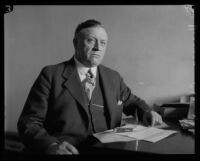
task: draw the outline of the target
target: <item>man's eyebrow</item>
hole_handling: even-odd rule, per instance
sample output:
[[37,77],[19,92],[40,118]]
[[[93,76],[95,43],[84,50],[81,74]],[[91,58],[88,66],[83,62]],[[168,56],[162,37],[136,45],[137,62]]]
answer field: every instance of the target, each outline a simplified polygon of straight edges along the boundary
[[85,35],[88,36],[96,38],[96,36],[92,34],[88,33]]
[[[87,33],[86,32],[85,37],[91,37],[97,39],[97,35],[96,37],[95,35],[91,33]],[[105,39],[102,39],[102,41],[107,41],[106,37]]]

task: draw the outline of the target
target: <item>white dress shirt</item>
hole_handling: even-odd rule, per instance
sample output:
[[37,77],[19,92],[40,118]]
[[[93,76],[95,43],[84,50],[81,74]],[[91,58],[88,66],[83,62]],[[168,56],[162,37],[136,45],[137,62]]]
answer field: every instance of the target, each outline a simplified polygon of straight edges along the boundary
[[86,78],[86,73],[87,73],[90,68],[91,70],[91,71],[94,76],[94,78],[96,78],[97,68],[97,66],[89,68],[85,66],[81,63],[74,57],[75,62],[78,73],[80,78],[81,82]]

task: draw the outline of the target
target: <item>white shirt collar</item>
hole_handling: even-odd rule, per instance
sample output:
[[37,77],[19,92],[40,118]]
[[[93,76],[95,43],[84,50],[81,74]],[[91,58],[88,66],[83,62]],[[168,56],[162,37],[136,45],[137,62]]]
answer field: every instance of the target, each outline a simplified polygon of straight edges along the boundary
[[85,66],[76,59],[74,55],[74,58],[76,66],[79,76],[82,82],[83,78],[84,80],[86,76],[84,75],[89,71],[87,70],[91,69],[91,71],[96,79],[97,67],[97,66],[89,68]]

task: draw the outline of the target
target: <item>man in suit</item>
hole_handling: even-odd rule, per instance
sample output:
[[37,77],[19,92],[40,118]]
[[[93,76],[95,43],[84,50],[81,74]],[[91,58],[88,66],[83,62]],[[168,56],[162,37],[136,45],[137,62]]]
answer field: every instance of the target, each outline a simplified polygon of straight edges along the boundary
[[54,65],[44,67],[31,89],[23,110],[18,122],[18,131],[26,147],[42,153],[51,154],[80,154],[76,147],[79,145],[90,136],[94,133],[114,128],[120,126],[121,123],[122,111],[127,115],[135,115],[135,110],[142,111],[144,121],[150,120],[151,126],[158,122],[158,123],[162,123],[162,119],[160,115],[151,109],[142,99],[131,93],[131,91],[126,85],[120,75],[115,71],[101,65],[106,49],[108,38],[105,28],[101,23],[95,20],[88,20],[78,25],[76,29],[73,41],[75,52],[74,56],[70,60]]

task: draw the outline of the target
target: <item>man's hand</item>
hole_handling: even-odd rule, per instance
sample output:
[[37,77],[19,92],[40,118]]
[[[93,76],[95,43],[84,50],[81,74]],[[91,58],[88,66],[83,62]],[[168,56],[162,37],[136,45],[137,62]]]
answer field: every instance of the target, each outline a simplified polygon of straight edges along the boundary
[[59,155],[63,155],[68,154],[70,155],[75,154],[79,154],[78,150],[72,145],[69,143],[65,141],[61,143],[60,144],[56,143],[51,144],[48,148],[46,152],[46,154]]
[[163,123],[162,118],[158,113],[154,111],[149,111],[151,112],[145,112],[143,116],[143,121],[144,125],[148,126],[150,123],[151,126],[155,126],[157,124],[162,124]]

